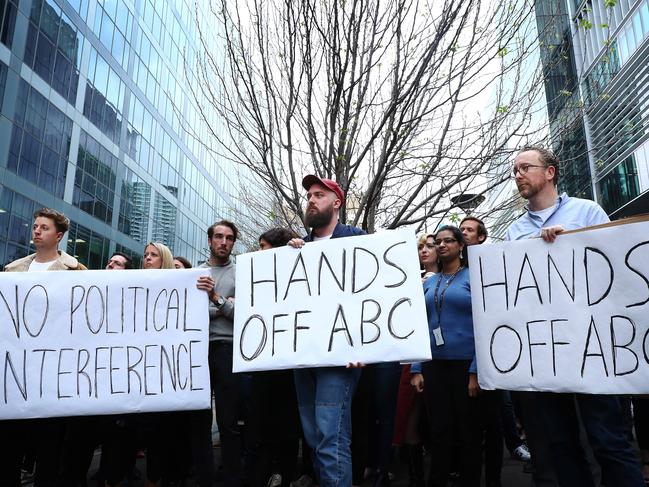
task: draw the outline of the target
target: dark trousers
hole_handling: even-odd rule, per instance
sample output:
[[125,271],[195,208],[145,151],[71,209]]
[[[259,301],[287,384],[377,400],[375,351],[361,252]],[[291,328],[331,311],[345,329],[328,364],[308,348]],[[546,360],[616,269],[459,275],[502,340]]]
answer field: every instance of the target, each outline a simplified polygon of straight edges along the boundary
[[44,418],[46,419],[30,420],[29,441],[35,441],[36,447],[35,452],[36,466],[35,464],[34,487],[58,487],[61,483],[61,472],[63,447],[68,427],[68,418]]
[[636,397],[632,398],[634,423],[636,433],[636,437],[639,448],[643,450],[649,450],[649,399],[642,397]]
[[219,342],[210,342],[209,351],[209,360],[211,387],[214,397],[216,409],[216,417],[220,435],[224,481],[226,486],[240,486],[242,482],[242,470],[241,466],[242,444],[238,423],[240,404],[239,377],[232,372],[233,349],[231,343]]
[[450,469],[453,439],[459,439],[462,455],[460,462],[460,487],[480,487],[482,461],[482,441],[481,398],[469,398],[468,393],[469,371],[470,361],[462,360],[433,360],[423,364],[424,390],[431,435],[431,468],[428,483],[428,487],[446,487]]
[[8,487],[21,487],[21,465],[24,449],[25,451],[25,441],[27,436],[25,427],[26,421],[14,420],[2,420],[0,423],[0,485]]
[[212,409],[206,410],[197,410],[184,413],[186,418],[185,427],[189,425],[190,434],[191,451],[195,470],[197,485],[200,487],[207,487],[212,485],[214,474],[214,462],[212,448],[211,428],[212,420]]
[[575,487],[594,487],[594,481],[586,455],[579,441],[579,418],[580,416],[594,455],[602,471],[602,483],[607,486],[642,487],[644,483],[637,457],[625,434],[620,403],[617,397],[600,395],[538,393],[539,410],[543,417],[546,434],[549,438],[551,456],[560,485]]
[[501,479],[501,475],[503,460],[503,433],[501,416],[502,396],[502,392],[497,390],[491,391],[483,391],[482,404],[484,431],[485,436],[484,445],[485,473],[486,485],[498,485]]
[[527,442],[531,453],[531,462],[534,468],[533,475],[532,474],[535,487],[555,487],[558,485],[551,456],[549,438],[545,426],[544,416],[542,411],[543,407],[537,397],[542,393],[525,391],[511,392],[512,398],[520,408],[520,418],[526,433]]
[[390,466],[392,441],[394,434],[395,418],[399,385],[401,374],[401,365],[396,362],[369,365],[362,370],[362,374],[352,404],[352,457],[353,479],[355,486],[362,483],[365,466],[374,466],[380,473],[388,473]]
[[515,409],[512,400],[510,391],[500,391],[501,407],[500,412],[503,437],[506,447],[510,453],[523,444],[517,429]]

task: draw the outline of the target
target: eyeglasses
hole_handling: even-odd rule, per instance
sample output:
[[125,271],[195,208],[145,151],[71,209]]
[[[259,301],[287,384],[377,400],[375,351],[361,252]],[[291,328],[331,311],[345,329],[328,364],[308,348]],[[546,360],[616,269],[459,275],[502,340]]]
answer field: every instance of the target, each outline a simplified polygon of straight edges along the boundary
[[519,172],[522,174],[526,174],[530,168],[534,167],[545,168],[547,167],[545,165],[523,164],[522,164],[517,167],[513,167],[512,174],[515,178]]
[[434,245],[437,246],[441,245],[443,243],[447,245],[458,241],[457,239],[451,238],[445,238],[443,239],[438,239],[434,240]]

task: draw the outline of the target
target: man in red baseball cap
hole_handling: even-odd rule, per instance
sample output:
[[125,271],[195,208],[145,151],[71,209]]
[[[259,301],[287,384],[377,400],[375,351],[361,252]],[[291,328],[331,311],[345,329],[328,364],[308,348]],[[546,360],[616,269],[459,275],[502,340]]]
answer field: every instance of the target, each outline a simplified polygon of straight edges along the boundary
[[[316,480],[320,487],[352,486],[351,443],[351,401],[360,376],[359,364],[350,364],[348,368],[342,367],[319,367],[296,369],[294,374],[301,421],[306,441],[314,451],[313,461]],[[332,238],[338,238],[366,234],[362,229],[338,222],[338,211],[344,201],[344,193],[335,181],[307,174],[302,183],[307,192],[307,202],[305,223],[312,231],[302,239],[296,238],[289,241],[288,245],[300,249],[305,243]]]
[[302,182],[303,187],[307,190],[307,203],[305,221],[306,226],[311,228],[313,232],[312,235],[317,239],[330,237],[338,223],[338,212],[344,201],[344,194],[338,183],[330,179],[320,178],[314,175],[307,175]]

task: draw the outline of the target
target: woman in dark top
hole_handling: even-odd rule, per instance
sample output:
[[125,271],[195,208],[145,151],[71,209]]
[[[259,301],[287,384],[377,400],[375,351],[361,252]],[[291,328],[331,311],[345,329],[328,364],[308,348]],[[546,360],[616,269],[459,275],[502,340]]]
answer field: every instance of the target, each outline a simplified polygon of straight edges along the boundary
[[[255,456],[251,482],[251,487],[262,487],[273,484],[288,487],[293,479],[298,453],[298,442],[301,437],[301,429],[292,370],[270,370],[252,373],[251,410],[251,424],[253,440],[255,444]],[[291,239],[297,237],[292,231],[281,228],[274,228],[262,234],[259,238],[260,249],[264,250],[284,246]]]

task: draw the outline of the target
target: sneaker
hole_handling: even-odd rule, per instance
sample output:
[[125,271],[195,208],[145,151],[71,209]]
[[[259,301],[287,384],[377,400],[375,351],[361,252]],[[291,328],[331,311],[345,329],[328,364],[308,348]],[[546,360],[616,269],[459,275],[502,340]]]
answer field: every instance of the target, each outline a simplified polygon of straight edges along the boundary
[[531,456],[530,452],[528,448],[525,444],[522,444],[516,448],[511,452],[511,456],[515,459],[525,462],[529,462],[531,460]]
[[272,474],[268,481],[267,486],[268,487],[280,487],[282,483],[282,476],[279,474]]

